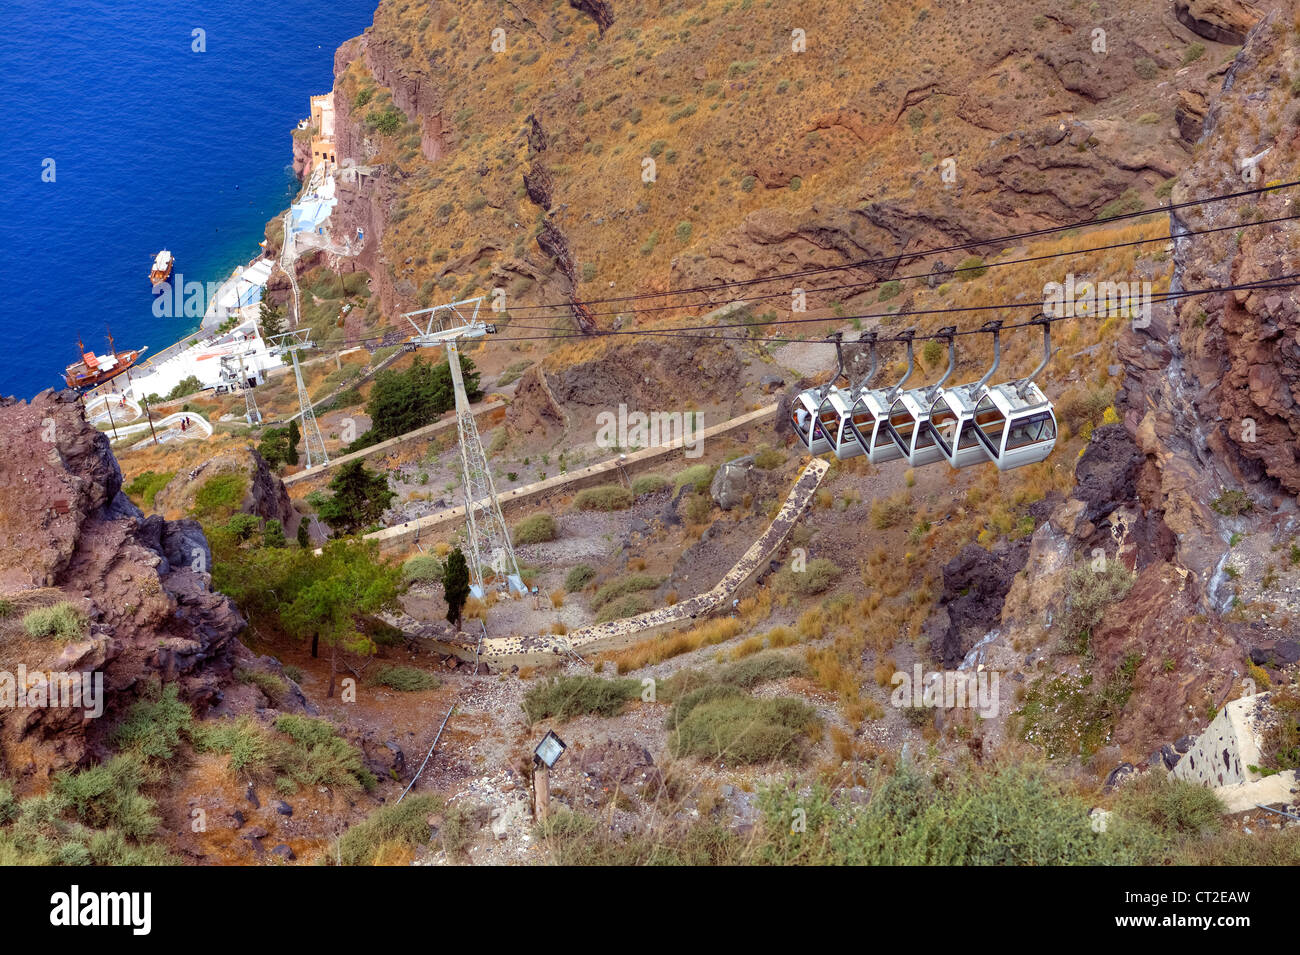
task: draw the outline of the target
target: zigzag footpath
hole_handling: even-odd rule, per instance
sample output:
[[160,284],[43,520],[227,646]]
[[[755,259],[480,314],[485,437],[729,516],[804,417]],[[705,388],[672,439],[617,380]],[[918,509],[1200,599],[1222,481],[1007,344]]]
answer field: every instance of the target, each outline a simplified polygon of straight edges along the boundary
[[[814,458],[804,469],[777,515],[768,527],[724,577],[710,590],[675,604],[623,619],[581,628],[561,637],[549,634],[486,637],[481,643],[462,633],[465,643],[451,643],[439,638],[440,646],[466,660],[478,659],[493,669],[538,665],[553,661],[555,657],[615,649],[657,634],[686,627],[728,606],[734,595],[757,577],[784,545],[790,533],[807,508],[830,466],[826,460]],[[394,619],[394,625],[414,636],[429,638],[437,631],[404,614]]]

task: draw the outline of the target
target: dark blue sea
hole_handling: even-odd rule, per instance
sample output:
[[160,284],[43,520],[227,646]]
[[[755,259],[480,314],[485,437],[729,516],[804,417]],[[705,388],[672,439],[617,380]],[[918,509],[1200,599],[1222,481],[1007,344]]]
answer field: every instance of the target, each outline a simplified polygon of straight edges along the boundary
[[[138,0],[18,0],[8,3],[0,23],[0,117],[4,148],[0,186],[0,294],[0,394],[28,397],[49,386],[62,386],[61,370],[77,358],[76,337],[98,353],[108,350],[104,330],[110,325],[119,350],[147,345],[155,352],[197,328],[197,318],[155,318],[148,272],[157,251],[169,248],[185,281],[218,281],[257,254],[265,223],[288,205],[298,186],[291,169],[291,130],[309,111],[309,95],[330,90],[335,48],[369,26],[378,0],[228,0],[221,2]],[[194,52],[195,30],[201,30],[206,52]],[[42,181],[52,159],[54,182]]]

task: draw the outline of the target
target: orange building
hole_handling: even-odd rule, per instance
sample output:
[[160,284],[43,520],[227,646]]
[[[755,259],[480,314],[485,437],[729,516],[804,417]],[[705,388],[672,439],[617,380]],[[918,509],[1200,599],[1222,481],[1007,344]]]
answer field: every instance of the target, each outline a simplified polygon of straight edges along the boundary
[[335,120],[333,92],[311,96],[311,122],[314,132],[311,144],[311,163],[307,170],[307,176],[319,163],[327,163],[331,165],[337,165],[336,151],[334,139],[335,133]]

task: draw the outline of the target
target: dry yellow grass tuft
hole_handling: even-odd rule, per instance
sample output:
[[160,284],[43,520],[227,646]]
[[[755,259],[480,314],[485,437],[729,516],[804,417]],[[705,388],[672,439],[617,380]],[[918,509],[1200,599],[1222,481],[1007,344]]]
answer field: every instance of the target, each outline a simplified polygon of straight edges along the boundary
[[727,617],[708,621],[689,630],[669,634],[643,641],[623,650],[606,652],[600,656],[602,660],[615,664],[618,673],[623,674],[707,646],[719,644],[736,636],[742,631],[743,625],[739,619]]

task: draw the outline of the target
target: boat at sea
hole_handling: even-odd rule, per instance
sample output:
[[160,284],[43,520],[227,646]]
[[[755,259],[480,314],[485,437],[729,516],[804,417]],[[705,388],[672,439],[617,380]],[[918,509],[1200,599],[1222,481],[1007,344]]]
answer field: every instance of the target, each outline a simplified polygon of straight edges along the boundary
[[154,286],[166,281],[171,275],[174,267],[174,258],[170,251],[163,249],[156,256],[150,274],[150,279]]
[[68,387],[78,389],[91,388],[104,383],[125,372],[136,364],[147,348],[117,352],[110,332],[108,339],[111,348],[107,354],[99,355],[87,351],[79,338],[78,344],[81,355],[81,360],[68,366],[65,371],[65,381]]

